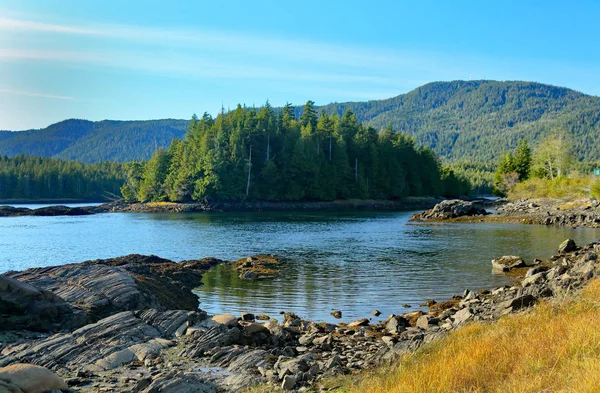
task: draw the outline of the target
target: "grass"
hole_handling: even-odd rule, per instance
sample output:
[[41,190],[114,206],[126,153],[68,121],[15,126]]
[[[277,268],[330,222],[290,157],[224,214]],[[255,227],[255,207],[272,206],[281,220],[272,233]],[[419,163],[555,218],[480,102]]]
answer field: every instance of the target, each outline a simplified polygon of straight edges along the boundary
[[[439,393],[459,392],[466,393],[560,393],[572,392],[583,393],[600,392],[600,297],[600,279],[595,279],[576,297],[542,303],[528,312],[503,318],[496,323],[474,323],[464,327],[435,343],[425,346],[415,354],[404,356],[394,365],[353,376],[345,376],[324,382],[326,387],[337,387],[333,391],[337,393],[410,393],[416,392]],[[257,386],[249,389],[247,393],[263,393],[282,392],[277,387]]]
[[329,386],[343,386],[334,391],[341,393],[386,393],[421,392],[436,393],[449,392],[480,393],[600,392],[600,299],[600,280],[595,280],[586,287],[578,298],[542,303],[529,312],[501,319],[498,323],[475,323],[464,327],[438,342],[424,347],[415,354],[405,356],[395,365],[359,375],[328,381]]
[[572,178],[562,177],[554,180],[543,179],[537,178],[533,178],[517,184],[513,189],[509,191],[509,199],[515,199],[538,198],[585,198],[590,196],[593,180],[594,179],[582,177],[574,177]]

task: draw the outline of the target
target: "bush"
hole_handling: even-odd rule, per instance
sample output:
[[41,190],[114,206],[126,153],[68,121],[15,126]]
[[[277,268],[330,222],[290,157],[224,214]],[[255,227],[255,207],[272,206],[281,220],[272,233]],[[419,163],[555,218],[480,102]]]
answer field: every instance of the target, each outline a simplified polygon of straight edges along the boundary
[[598,179],[591,185],[590,194],[591,197],[596,199],[600,199],[600,179]]
[[590,189],[592,185],[592,179],[588,178],[573,178],[561,177],[553,180],[537,178],[533,178],[518,184],[508,193],[509,198],[513,199],[536,198],[585,198],[590,196]]

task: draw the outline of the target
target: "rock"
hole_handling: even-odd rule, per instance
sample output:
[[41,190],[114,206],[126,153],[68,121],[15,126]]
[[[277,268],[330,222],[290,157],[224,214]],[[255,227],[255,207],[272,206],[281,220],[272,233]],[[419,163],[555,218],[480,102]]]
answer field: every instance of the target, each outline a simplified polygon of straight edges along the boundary
[[243,279],[247,279],[254,280],[252,279],[270,278],[276,276],[279,272],[281,263],[280,261],[281,257],[270,255],[262,254],[240,259],[232,263],[233,268],[240,272],[239,278]]
[[297,382],[297,378],[294,376],[290,375],[286,375],[283,379],[281,387],[284,391],[288,391],[293,389],[295,386]]
[[473,317],[473,315],[468,307],[466,307],[454,314],[453,318],[454,322],[454,326],[459,326]]
[[242,325],[243,326],[243,330],[246,334],[251,335],[257,334],[260,333],[270,334],[269,330],[266,328],[264,324],[258,323],[247,323],[247,322]]
[[347,326],[351,329],[363,326],[368,326],[369,324],[369,319],[365,318],[361,318],[361,319],[356,320],[348,324]]
[[504,302],[500,304],[500,309],[506,309],[511,308],[516,311],[522,308],[528,307],[536,303],[537,299],[531,295],[524,295],[526,296],[521,296]]
[[416,326],[422,329],[427,329],[431,326],[436,325],[440,322],[437,318],[432,317],[428,315],[424,315],[420,317],[419,317],[416,323]]
[[139,392],[147,388],[152,382],[152,378],[148,377],[147,377],[140,379],[136,384],[133,389],[133,392]]
[[255,272],[249,271],[243,271],[239,276],[240,279],[249,280],[253,280],[258,278],[258,276]]
[[236,317],[232,314],[220,314],[212,317],[212,321],[213,321],[219,324],[233,327],[238,325],[238,321]]
[[262,314],[260,314],[256,316],[256,319],[259,320],[263,320],[267,321],[271,319],[270,318],[268,315]]
[[384,322],[385,328],[388,332],[394,334],[398,334],[404,331],[409,325],[410,327],[409,321],[402,317],[392,315]]
[[577,248],[575,241],[571,239],[567,239],[561,243],[557,251],[561,254],[571,252],[576,250]]
[[2,318],[0,325],[0,331],[8,329],[15,330],[50,331],[58,328],[71,329],[81,326],[89,321],[88,314],[71,306],[58,296],[49,291],[45,290],[9,277],[0,275],[0,314]]
[[[167,324],[164,318],[159,315],[155,315],[146,322],[140,317],[149,310],[137,315],[130,311],[122,312],[76,330],[71,333],[58,334],[48,338],[44,338],[13,347],[9,346],[3,350],[3,355],[8,355],[21,362],[34,362],[42,366],[54,368],[58,366],[70,369],[78,369],[83,366],[85,371],[101,371],[108,370],[133,361],[142,361],[150,356],[154,356],[162,349],[171,345],[170,337],[161,332]],[[181,315],[186,315],[189,321],[193,321],[196,313],[188,311],[168,311],[164,314],[179,324]]]
[[[15,387],[15,392],[32,393],[40,393],[55,390],[67,390],[68,388],[64,380],[46,368],[35,365],[18,363],[10,365],[6,367],[0,368],[0,391],[2,391],[2,381],[9,387]],[[10,392],[11,390],[6,389]]]
[[529,276],[524,278],[521,283],[522,286],[525,287],[529,285],[538,284],[544,281],[545,279],[545,274],[544,272],[540,272]]
[[10,272],[7,276],[51,292],[58,296],[75,308],[85,310],[95,320],[123,311],[147,309],[168,310],[198,310],[198,300],[191,290],[201,282],[202,273],[221,261],[213,258],[176,263],[159,257],[133,254],[128,256],[53,267],[28,269],[22,272]]
[[547,271],[548,269],[547,267],[543,266],[536,266],[534,267],[529,269],[526,274],[525,277],[530,277],[536,274]]
[[141,392],[146,393],[217,393],[217,389],[213,384],[208,382],[201,376],[196,375],[192,372],[181,372],[175,373],[159,374],[155,380],[145,389]]
[[380,311],[375,309],[376,310],[374,310],[370,313],[376,317],[380,316],[381,314],[381,312]]
[[336,310],[338,311],[334,311],[330,313],[330,315],[337,319],[341,319],[342,317],[342,311]]
[[241,320],[244,321],[252,321],[256,319],[254,315],[255,314],[243,312],[241,314]]
[[521,258],[517,256],[503,256],[492,260],[492,270],[496,272],[507,272],[515,268],[519,268],[527,266]]
[[486,209],[478,207],[478,206],[471,202],[455,199],[453,200],[445,200],[439,203],[429,210],[427,210],[422,213],[416,214],[411,217],[411,220],[444,220],[466,216],[483,215],[487,215]]

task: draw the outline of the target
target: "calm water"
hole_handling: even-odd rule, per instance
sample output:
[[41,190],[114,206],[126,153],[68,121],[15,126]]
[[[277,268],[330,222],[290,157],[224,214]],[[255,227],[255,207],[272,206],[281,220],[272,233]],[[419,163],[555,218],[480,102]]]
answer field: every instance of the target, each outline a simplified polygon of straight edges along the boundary
[[289,257],[278,278],[254,282],[241,280],[225,265],[205,274],[203,285],[196,291],[201,301],[200,307],[212,313],[247,311],[277,316],[280,310],[292,311],[310,319],[331,321],[330,312],[335,309],[342,310],[346,321],[368,316],[375,307],[385,315],[406,311],[402,305],[408,303],[415,308],[428,298],[444,299],[461,292],[466,288],[477,289],[505,283],[505,278],[491,274],[490,259],[507,254],[516,254],[528,259],[549,257],[561,241],[570,237],[583,244],[600,237],[600,231],[589,229],[552,228],[509,224],[408,224],[409,212],[362,212],[344,214],[324,213],[112,214],[75,217],[13,217],[0,219],[0,272],[118,256],[132,253],[153,254],[178,261],[209,256],[232,260],[258,253],[273,253]]

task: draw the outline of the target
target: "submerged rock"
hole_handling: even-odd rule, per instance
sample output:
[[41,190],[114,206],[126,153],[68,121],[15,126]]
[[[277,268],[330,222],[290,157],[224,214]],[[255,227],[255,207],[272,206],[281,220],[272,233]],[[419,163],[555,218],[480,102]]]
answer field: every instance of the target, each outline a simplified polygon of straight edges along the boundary
[[240,272],[239,278],[243,279],[252,280],[256,279],[269,278],[276,276],[280,270],[280,256],[262,254],[260,255],[252,256],[240,259],[232,263],[233,268]]

